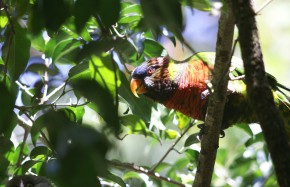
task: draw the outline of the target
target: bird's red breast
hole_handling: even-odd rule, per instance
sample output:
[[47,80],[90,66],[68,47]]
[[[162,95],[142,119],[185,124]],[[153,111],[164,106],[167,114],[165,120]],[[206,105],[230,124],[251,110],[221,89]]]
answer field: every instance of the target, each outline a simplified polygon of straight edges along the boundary
[[162,103],[168,108],[172,108],[181,112],[186,115],[196,119],[204,120],[205,116],[207,99],[202,97],[202,93],[207,89],[206,85],[206,81],[210,79],[210,70],[208,66],[204,62],[200,60],[193,60],[188,63],[188,65],[185,70],[181,76],[178,83],[178,88],[173,94],[171,98]]

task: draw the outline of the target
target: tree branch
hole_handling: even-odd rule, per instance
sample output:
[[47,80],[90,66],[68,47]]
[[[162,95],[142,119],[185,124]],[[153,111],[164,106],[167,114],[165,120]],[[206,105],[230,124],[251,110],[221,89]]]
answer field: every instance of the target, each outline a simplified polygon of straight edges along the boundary
[[[212,81],[213,87],[214,92],[210,95],[209,100],[207,111],[207,115],[205,121],[205,133],[202,137],[201,142],[201,149],[198,161],[197,170],[195,178],[193,185],[195,187],[205,187],[210,186],[216,157],[217,150],[219,145],[219,138],[226,99],[226,95],[228,80],[228,74],[231,57],[233,39],[234,25],[234,20],[231,9],[231,6],[227,6],[229,10],[226,12],[222,11],[219,23],[219,28],[217,38],[217,43],[215,64],[213,72],[213,77]],[[226,4],[230,5],[231,1],[229,0],[225,0]]]
[[157,167],[161,164],[171,151],[174,150],[175,145],[177,144],[193,125],[193,122],[190,122],[188,125],[188,126],[180,136],[172,145],[163,156],[159,161],[150,171],[150,172],[154,172]]
[[161,176],[159,173],[153,172],[146,169],[142,167],[138,166],[137,166],[134,164],[126,163],[122,163],[114,161],[108,161],[108,162],[110,165],[124,169],[124,168],[127,169],[140,173],[143,173],[147,175],[148,176],[155,178],[159,180],[165,181],[165,182],[173,184],[180,187],[185,187],[185,185],[179,182],[166,177]]
[[282,119],[275,105],[272,92],[267,80],[264,65],[262,53],[259,41],[258,30],[256,24],[255,15],[256,15],[252,7],[250,0],[238,1],[233,0],[233,8],[239,31],[239,39],[241,48],[242,56],[244,62],[247,88],[248,97],[253,109],[256,114],[261,126],[265,140],[269,150],[272,159],[279,185],[282,186],[290,186],[290,145],[289,147],[286,131]]

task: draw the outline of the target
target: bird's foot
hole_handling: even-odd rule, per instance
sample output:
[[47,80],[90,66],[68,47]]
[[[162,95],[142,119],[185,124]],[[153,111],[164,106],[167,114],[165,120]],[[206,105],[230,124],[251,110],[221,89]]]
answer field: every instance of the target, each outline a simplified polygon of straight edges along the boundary
[[[202,124],[198,124],[197,126],[200,130],[200,131],[197,136],[197,137],[200,141],[202,137],[204,134],[207,134],[205,125],[203,122]],[[221,130],[220,133],[220,138],[224,138],[225,137],[225,133],[224,130]]]
[[205,129],[205,125],[203,122],[202,124],[198,124],[197,126],[200,130],[197,136],[197,137],[200,142],[202,137],[205,133],[206,135]]

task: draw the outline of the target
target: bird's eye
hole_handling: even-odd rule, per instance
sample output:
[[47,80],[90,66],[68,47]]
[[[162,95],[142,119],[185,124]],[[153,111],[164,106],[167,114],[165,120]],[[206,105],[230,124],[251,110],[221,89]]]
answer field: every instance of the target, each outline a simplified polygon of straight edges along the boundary
[[155,68],[153,66],[149,66],[147,69],[147,73],[150,75],[151,75],[155,72]]

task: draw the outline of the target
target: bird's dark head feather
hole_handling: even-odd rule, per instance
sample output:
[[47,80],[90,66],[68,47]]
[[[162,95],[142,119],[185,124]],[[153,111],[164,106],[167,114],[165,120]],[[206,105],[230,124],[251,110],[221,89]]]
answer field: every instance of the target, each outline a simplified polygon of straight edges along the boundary
[[144,62],[140,65],[134,69],[131,75],[132,78],[131,83],[131,89],[134,94],[135,95],[140,94],[144,94],[149,97],[157,101],[161,102],[167,99],[171,96],[173,91],[177,88],[177,84],[170,78],[169,73],[168,67],[169,65],[169,59],[166,57],[156,57]]

